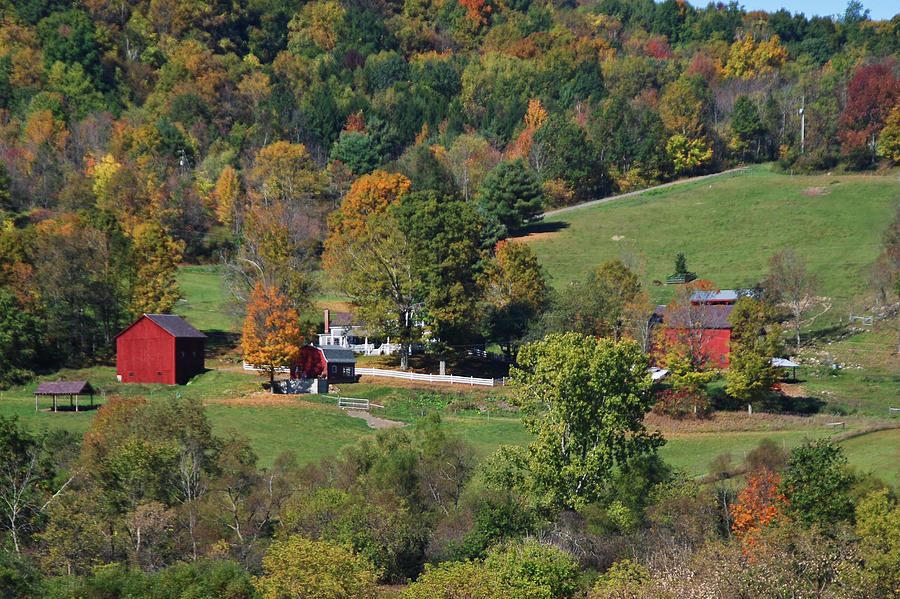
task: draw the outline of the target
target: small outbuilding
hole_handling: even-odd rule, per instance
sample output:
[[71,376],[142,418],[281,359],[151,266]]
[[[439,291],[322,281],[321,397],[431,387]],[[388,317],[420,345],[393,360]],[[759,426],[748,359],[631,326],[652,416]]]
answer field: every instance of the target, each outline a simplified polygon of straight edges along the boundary
[[38,402],[40,396],[52,396],[53,402],[53,411],[58,412],[58,403],[57,398],[61,396],[68,396],[70,400],[70,407],[74,407],[74,411],[79,411],[79,398],[83,396],[90,396],[90,406],[93,407],[93,396],[95,392],[88,381],[58,381],[54,382],[45,382],[40,384],[34,392],[35,398],[35,411],[37,412],[39,407]]
[[356,360],[353,353],[350,349],[333,345],[307,345],[302,348],[298,358],[291,368],[291,379],[310,378],[327,378],[329,383],[344,382],[356,382],[355,368]]
[[205,345],[206,335],[201,332],[177,315],[145,314],[116,336],[117,360],[117,379],[122,382],[174,384],[185,384],[194,376],[204,371]]

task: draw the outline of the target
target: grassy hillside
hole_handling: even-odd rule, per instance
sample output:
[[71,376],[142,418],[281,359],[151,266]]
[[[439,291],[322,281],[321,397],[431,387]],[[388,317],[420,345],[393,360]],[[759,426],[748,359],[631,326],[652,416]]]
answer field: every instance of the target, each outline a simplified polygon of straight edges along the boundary
[[213,265],[190,265],[180,267],[178,273],[178,281],[183,297],[176,306],[175,312],[182,316],[199,329],[207,332],[216,331],[231,332],[238,331],[241,326],[227,313],[221,266]]
[[547,219],[542,228],[556,231],[530,235],[528,239],[558,289],[582,277],[606,259],[631,255],[641,263],[642,281],[655,301],[663,303],[671,298],[671,287],[651,285],[672,273],[675,254],[680,251],[686,254],[689,269],[722,288],[749,286],[761,280],[767,270],[767,261],[774,252],[791,248],[806,259],[810,270],[821,279],[821,292],[834,300],[833,314],[846,316],[845,309],[858,301],[865,292],[870,266],[880,251],[880,236],[900,198],[900,180],[895,176],[851,175],[792,176],[776,174],[764,167],[754,167],[746,174],[735,174],[648,193],[638,197],[568,212]]

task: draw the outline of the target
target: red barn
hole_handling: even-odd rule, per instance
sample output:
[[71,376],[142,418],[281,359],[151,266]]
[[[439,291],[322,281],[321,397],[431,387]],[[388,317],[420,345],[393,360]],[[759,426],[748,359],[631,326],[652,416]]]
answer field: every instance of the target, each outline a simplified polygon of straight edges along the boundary
[[145,314],[116,336],[117,356],[117,379],[122,382],[185,384],[194,376],[204,371],[205,335],[177,315]]
[[291,378],[319,378],[326,377],[330,383],[341,382],[356,382],[355,368],[356,360],[351,350],[340,346],[328,345],[319,346],[307,345],[302,348],[298,358],[292,366],[291,371]]
[[690,346],[692,350],[705,358],[708,366],[727,368],[729,364],[730,342],[732,326],[727,319],[734,308],[734,305],[710,304],[692,304],[690,308],[671,310],[664,306],[658,306],[653,316],[653,322],[663,325],[668,343],[673,343],[677,340]]

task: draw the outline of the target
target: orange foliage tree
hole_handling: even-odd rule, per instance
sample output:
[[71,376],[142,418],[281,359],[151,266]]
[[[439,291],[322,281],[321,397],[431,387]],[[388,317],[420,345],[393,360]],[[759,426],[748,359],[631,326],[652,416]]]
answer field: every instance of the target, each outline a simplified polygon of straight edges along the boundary
[[287,367],[299,356],[300,348],[311,331],[302,331],[298,312],[292,307],[288,298],[274,287],[267,287],[258,282],[252,291],[248,305],[248,312],[243,328],[242,346],[245,360],[261,369],[262,373],[268,375],[272,391],[274,394],[274,376],[277,369]]
[[759,533],[765,528],[780,518],[788,502],[780,489],[781,483],[781,477],[768,469],[762,469],[750,475],[747,486],[738,496],[736,503],[729,505],[733,519],[732,530],[744,543],[745,554],[749,555],[758,542]]
[[339,210],[329,217],[329,228],[331,232],[325,248],[342,243],[347,238],[359,237],[365,229],[368,215],[384,213],[390,205],[397,201],[409,192],[412,182],[402,174],[377,170],[370,174],[362,176],[355,181],[344,198]]

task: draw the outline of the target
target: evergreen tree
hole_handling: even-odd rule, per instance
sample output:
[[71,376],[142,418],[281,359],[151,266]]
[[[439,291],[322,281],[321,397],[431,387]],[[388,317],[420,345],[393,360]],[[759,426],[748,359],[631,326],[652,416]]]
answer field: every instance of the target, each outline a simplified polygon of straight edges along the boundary
[[[536,176],[527,168],[522,160],[519,159],[511,162],[502,162],[487,176],[479,189],[477,199],[480,208],[489,218],[498,220],[510,235],[515,235],[526,225],[540,218],[543,207],[543,194]],[[496,242],[500,239],[490,240]]]

